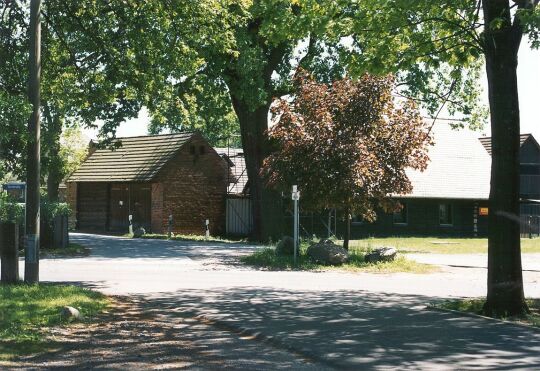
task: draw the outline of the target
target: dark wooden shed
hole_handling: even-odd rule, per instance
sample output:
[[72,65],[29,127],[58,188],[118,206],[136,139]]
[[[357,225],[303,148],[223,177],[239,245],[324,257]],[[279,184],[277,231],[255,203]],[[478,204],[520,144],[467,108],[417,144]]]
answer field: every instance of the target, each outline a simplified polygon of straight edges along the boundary
[[169,214],[173,216],[173,232],[178,233],[201,234],[205,232],[205,220],[209,219],[211,233],[217,234],[222,232],[225,221],[225,199],[228,183],[228,165],[205,140],[199,133],[189,133],[119,138],[122,146],[114,150],[108,149],[91,149],[89,156],[79,169],[68,179],[67,188],[68,201],[73,209],[72,226],[79,230],[103,232],[127,232],[129,225],[129,218],[131,214],[134,227],[141,226],[153,233],[163,233],[167,231]]

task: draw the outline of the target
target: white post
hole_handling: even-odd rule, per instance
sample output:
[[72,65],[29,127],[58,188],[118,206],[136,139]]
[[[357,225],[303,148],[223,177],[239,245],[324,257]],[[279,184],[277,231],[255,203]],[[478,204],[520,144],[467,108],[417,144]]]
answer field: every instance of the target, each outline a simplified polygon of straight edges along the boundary
[[294,202],[294,237],[293,235],[294,241],[294,263],[296,266],[297,260],[298,249],[299,237],[299,224],[298,207],[299,193],[297,187],[297,185],[293,185],[292,194],[292,198]]
[[129,222],[129,234],[132,235],[133,235],[133,226],[132,222],[133,220],[133,216],[131,214],[128,216]]
[[206,229],[205,234],[205,238],[208,240],[210,236],[209,231],[209,221],[210,220],[206,219],[205,224]]

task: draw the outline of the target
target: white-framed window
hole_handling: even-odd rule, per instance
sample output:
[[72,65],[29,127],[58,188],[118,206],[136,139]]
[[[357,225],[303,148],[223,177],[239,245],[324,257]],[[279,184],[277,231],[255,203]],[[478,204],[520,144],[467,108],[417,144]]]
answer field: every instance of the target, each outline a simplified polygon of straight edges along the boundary
[[449,203],[442,203],[440,204],[439,205],[439,224],[442,226],[452,226],[453,224],[453,209],[451,204]]
[[393,224],[400,225],[407,225],[408,223],[408,210],[407,203],[402,201],[401,206],[402,206],[400,210],[395,211],[393,214]]

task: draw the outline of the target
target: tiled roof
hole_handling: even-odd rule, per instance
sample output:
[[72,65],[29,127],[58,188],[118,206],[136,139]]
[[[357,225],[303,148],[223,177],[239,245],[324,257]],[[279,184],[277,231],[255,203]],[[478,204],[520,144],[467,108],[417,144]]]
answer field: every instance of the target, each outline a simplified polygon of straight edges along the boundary
[[150,181],[157,175],[162,168],[177,152],[191,138],[196,134],[189,132],[185,133],[120,138],[122,146],[116,150],[106,149],[98,149],[88,157],[78,170],[69,177],[68,181],[73,182],[125,182]]
[[242,149],[230,148],[214,148],[218,154],[224,158],[224,159],[229,160],[230,168],[230,173],[231,177],[229,184],[228,192],[232,194],[245,194],[247,191],[246,187],[248,179],[246,167],[244,154]]
[[[492,151],[491,144],[491,137],[480,137],[479,139],[482,144],[487,152],[491,155]],[[530,138],[531,136],[534,140],[534,137],[530,134],[521,134],[520,137],[520,146],[522,146],[526,140]]]
[[439,122],[433,126],[434,145],[429,150],[430,163],[424,172],[413,170],[407,170],[407,174],[413,185],[413,193],[401,197],[422,198],[473,199],[480,199],[484,200],[489,198],[490,178],[491,158],[477,138],[477,134],[468,130],[453,130],[447,123]]

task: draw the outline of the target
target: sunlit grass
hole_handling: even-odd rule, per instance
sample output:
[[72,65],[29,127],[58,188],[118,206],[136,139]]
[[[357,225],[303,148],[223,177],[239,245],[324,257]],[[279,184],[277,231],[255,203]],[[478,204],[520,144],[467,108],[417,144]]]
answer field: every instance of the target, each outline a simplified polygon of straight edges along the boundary
[[77,308],[83,317],[83,321],[91,321],[92,317],[104,310],[111,303],[105,296],[97,292],[75,286],[42,284],[38,285],[6,285],[0,286],[0,360],[6,360],[18,355],[44,351],[54,345],[45,340],[45,330],[49,327],[64,324],[65,322],[60,313],[63,306],[71,306]]
[[[476,314],[482,314],[483,306],[485,302],[485,298],[470,298],[466,299],[462,299],[450,300],[430,305],[435,308],[447,309]],[[527,306],[528,306],[531,313],[523,316],[513,316],[501,318],[502,320],[525,324],[537,327],[540,327],[540,299],[526,299]]]
[[400,272],[411,273],[429,273],[439,270],[434,266],[420,263],[407,259],[402,256],[398,256],[393,262],[365,263],[363,253],[351,253],[349,261],[343,265],[337,266],[327,266],[313,262],[306,254],[306,247],[302,246],[299,256],[295,265],[293,256],[281,256],[276,254],[274,248],[263,248],[240,258],[241,262],[247,265],[270,270],[303,270],[312,271],[337,270],[355,272],[388,273],[396,273]]
[[[395,247],[400,252],[406,253],[410,252],[429,253],[452,254],[487,253],[488,242],[486,238],[452,238],[430,237],[389,237],[385,238],[370,238],[358,240],[352,240],[350,243],[350,249],[361,253],[378,247],[387,246]],[[521,245],[522,253],[540,253],[540,238],[527,239],[521,239]]]
[[[242,239],[234,240],[211,236],[207,238],[203,235],[192,235],[174,234],[169,240],[188,241],[205,241],[212,242],[229,243],[233,243],[246,242],[246,239]],[[166,234],[145,234],[140,238],[147,239],[169,239]],[[124,235],[127,237],[133,237],[130,235]]]

